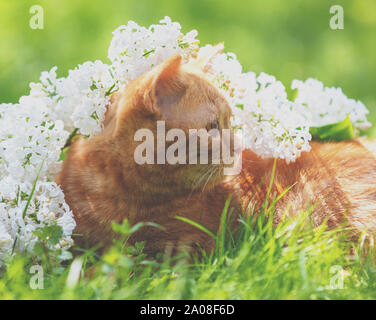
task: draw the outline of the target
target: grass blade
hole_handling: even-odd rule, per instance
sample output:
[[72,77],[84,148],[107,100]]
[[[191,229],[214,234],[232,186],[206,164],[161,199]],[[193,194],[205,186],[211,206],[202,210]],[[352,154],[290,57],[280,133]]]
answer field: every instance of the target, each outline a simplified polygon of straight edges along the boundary
[[184,217],[179,216],[175,216],[176,219],[187,223],[195,227],[204,232],[210,236],[214,238],[217,236],[211,231],[204,226],[196,222]]

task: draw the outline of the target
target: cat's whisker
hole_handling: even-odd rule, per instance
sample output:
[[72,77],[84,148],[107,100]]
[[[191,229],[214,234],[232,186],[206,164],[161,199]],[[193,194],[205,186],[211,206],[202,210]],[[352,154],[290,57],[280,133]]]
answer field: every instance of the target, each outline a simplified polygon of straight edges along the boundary
[[211,171],[211,173],[208,177],[203,187],[201,194],[203,194],[206,186],[215,172],[216,172],[217,168],[218,167],[213,167]]
[[187,199],[191,199],[189,198],[191,197],[193,193],[197,188],[200,184],[205,178],[208,174],[210,174],[212,168],[210,166],[209,169],[205,171],[205,173],[196,179],[192,184],[192,189]]
[[205,174],[203,174],[193,181],[192,185],[192,189],[187,198],[188,201],[191,197],[193,193],[198,187],[202,181],[210,172],[210,168],[203,173]]

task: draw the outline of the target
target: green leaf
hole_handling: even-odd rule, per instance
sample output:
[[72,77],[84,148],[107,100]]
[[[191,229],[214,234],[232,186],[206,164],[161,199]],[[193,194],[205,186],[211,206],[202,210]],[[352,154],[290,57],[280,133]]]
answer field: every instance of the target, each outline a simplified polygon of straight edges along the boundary
[[340,141],[352,139],[354,138],[354,131],[353,126],[350,120],[349,115],[347,115],[346,119],[340,122],[327,125],[319,127],[310,127],[310,132],[314,140],[325,141]]
[[144,52],[143,57],[147,57],[151,54],[155,52],[155,49],[152,49],[148,51],[147,49],[144,49]]
[[63,231],[61,226],[55,225],[49,225],[51,226],[46,226],[39,230],[34,231],[34,234],[39,237],[40,240],[46,241],[52,245],[54,245],[58,244],[61,239],[63,235]]
[[66,250],[65,251],[64,249],[58,257],[59,260],[61,261],[65,261],[72,260],[73,258],[73,257],[72,253]]
[[115,82],[107,91],[105,94],[105,96],[109,96],[113,94],[111,93],[115,93],[113,92],[117,90],[112,91],[115,87]]
[[65,161],[66,157],[67,159],[68,152],[70,147],[69,146],[65,148],[61,151],[59,159],[59,161]]
[[70,146],[73,139],[78,133],[78,129],[76,127],[71,134],[69,136],[63,148],[64,149],[69,146]]

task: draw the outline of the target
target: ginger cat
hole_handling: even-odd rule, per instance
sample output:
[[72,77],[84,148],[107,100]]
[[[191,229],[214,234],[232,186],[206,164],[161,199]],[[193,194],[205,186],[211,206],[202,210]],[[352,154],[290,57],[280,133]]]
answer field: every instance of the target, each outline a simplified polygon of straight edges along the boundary
[[[132,237],[130,241],[146,241],[146,252],[152,253],[164,250],[168,246],[192,245],[196,243],[208,250],[213,247],[213,242],[207,234],[184,222],[177,220],[174,216],[183,216],[195,221],[216,232],[219,226],[221,213],[230,194],[232,195],[231,206],[244,209],[259,183],[263,181],[257,191],[253,201],[261,204],[265,199],[274,159],[262,159],[249,150],[243,151],[242,170],[238,176],[226,178],[223,173],[224,164],[163,164],[136,164],[134,157],[135,148],[141,143],[134,140],[135,132],[141,128],[147,128],[155,132],[157,120],[165,120],[166,128],[180,128],[186,132],[190,129],[230,128],[231,108],[218,89],[205,79],[204,74],[197,71],[197,66],[182,65],[181,55],[175,55],[126,86],[123,92],[113,95],[107,112],[103,131],[100,135],[87,139],[81,138],[72,145],[57,181],[64,191],[67,202],[75,215],[77,226],[74,233],[84,235],[75,240],[82,244],[84,240],[91,244],[110,244],[115,236],[110,227],[112,221],[120,223],[126,218],[133,224],[140,222],[154,222],[164,227],[164,231],[151,227],[143,228]],[[278,160],[272,193],[280,193],[291,185],[295,186],[276,204],[275,223],[279,222],[286,213],[293,215],[313,204],[317,204],[311,215],[314,226],[320,225],[327,218],[330,229],[342,225],[344,221],[354,230],[354,237],[365,230],[372,235],[376,228],[376,177],[375,144],[364,139],[345,142],[333,143],[312,142],[312,152],[304,153],[295,163],[287,164],[282,160]]]

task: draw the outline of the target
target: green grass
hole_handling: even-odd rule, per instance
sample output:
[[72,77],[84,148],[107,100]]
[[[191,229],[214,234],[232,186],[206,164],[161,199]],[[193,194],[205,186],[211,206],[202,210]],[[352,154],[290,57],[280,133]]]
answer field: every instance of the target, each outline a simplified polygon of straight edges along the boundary
[[[200,257],[196,254],[190,255],[184,251],[173,258],[167,253],[151,258],[142,253],[143,243],[136,243],[133,247],[126,241],[132,233],[146,225],[142,224],[131,227],[126,220],[122,225],[114,225],[114,229],[122,236],[105,254],[99,255],[93,250],[72,249],[73,256],[66,252],[63,256],[57,257],[41,246],[36,247],[41,260],[37,260],[30,255],[17,255],[2,272],[0,280],[0,299],[376,299],[376,272],[374,260],[373,248],[366,248],[362,239],[357,244],[345,241],[346,230],[326,230],[325,224],[318,228],[312,228],[309,222],[310,211],[300,212],[294,217],[286,220],[277,226],[272,225],[273,208],[278,198],[267,201],[259,208],[251,207],[249,218],[239,215],[239,226],[237,230],[230,231],[226,224],[231,214],[236,212],[223,209],[222,222],[218,234],[212,234],[216,243],[216,248],[210,255],[200,251]],[[31,290],[30,285],[33,276],[30,272],[30,266],[40,263],[44,272],[44,290]],[[200,231],[210,233],[209,231],[198,227]]]

